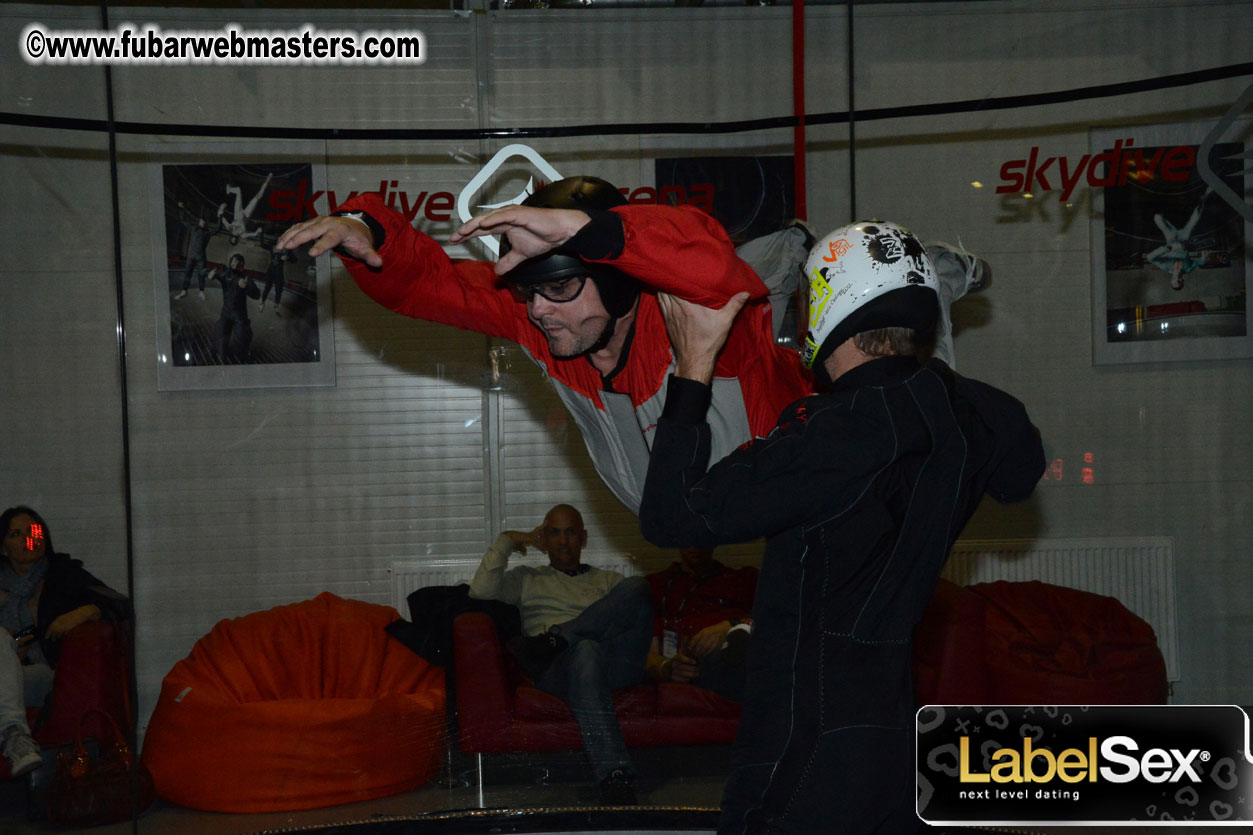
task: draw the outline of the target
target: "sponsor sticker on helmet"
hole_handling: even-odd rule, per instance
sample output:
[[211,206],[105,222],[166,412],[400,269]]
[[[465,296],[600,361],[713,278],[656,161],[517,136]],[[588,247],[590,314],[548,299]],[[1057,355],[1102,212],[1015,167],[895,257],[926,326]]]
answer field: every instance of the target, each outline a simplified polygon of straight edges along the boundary
[[891,233],[885,233],[873,237],[867,248],[874,260],[889,264],[894,263],[904,257],[904,248],[900,239]]
[[805,368],[812,368],[820,345],[813,340],[811,330],[805,337],[801,353],[801,360]]
[[823,261],[830,263],[836,262],[839,258],[847,253],[851,248],[850,242],[845,238],[840,238],[829,242],[829,256],[823,256]]
[[812,330],[821,319],[822,313],[832,296],[832,290],[824,275],[815,267],[810,274],[809,281],[810,285],[809,296],[809,325]]

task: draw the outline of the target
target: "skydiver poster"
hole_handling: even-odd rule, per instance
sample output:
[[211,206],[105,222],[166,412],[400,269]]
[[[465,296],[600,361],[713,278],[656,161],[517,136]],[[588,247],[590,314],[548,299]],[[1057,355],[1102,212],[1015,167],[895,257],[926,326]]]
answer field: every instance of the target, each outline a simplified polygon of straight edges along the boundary
[[1215,131],[1216,123],[1093,131],[1091,151],[1107,160],[1093,222],[1094,313],[1093,324],[1094,358],[1099,363],[1223,358],[1253,356],[1247,300],[1252,266],[1247,245],[1249,227],[1232,195],[1247,201],[1243,158],[1248,122],[1233,124],[1227,135],[1207,145],[1204,139]]
[[[157,315],[158,381],[161,390],[334,384],[334,358],[327,267],[308,257],[307,250],[286,252],[273,249],[278,238],[292,223],[289,213],[274,210],[291,202],[283,197],[324,188],[323,153],[276,159],[271,153],[249,156],[246,149],[221,162],[227,148],[212,146],[204,152],[210,161],[156,164],[153,180],[154,283]],[[178,156],[196,158],[180,149]]]

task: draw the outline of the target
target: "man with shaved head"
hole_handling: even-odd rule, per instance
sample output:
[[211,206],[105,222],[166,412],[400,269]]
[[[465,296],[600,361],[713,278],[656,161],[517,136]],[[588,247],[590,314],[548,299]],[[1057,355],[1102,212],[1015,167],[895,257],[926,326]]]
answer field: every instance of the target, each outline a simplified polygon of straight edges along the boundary
[[[621,574],[581,563],[581,553],[588,539],[579,510],[562,503],[548,511],[542,523],[530,532],[503,531],[487,550],[470,586],[470,598],[501,600],[519,607],[524,636],[510,641],[510,650],[537,687],[568,702],[577,721],[584,745],[605,802],[616,805],[634,803],[634,770],[622,738],[612,700],[612,690],[639,684],[644,678],[645,663],[652,636],[652,611],[648,581],[641,577],[624,578]],[[516,551],[524,554],[530,545],[547,554],[550,564],[538,567],[522,565],[506,568],[510,555]]]

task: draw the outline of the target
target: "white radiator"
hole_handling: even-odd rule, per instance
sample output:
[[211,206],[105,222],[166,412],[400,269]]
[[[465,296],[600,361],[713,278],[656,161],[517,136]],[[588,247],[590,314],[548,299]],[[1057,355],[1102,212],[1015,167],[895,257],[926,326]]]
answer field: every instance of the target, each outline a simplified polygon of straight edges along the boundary
[[[453,585],[470,582],[480,563],[480,559],[431,559],[427,560],[410,560],[393,563],[388,568],[391,578],[391,604],[404,618],[409,619],[407,596],[417,589],[430,586]],[[638,573],[635,563],[629,555],[615,556],[596,556],[584,561],[599,568],[616,571],[626,576],[632,576]],[[549,564],[547,557],[543,554],[511,556],[509,565],[528,565],[537,566]]]
[[1169,537],[1144,538],[962,541],[956,542],[942,575],[947,579],[960,585],[1000,580],[1015,581],[1037,580],[1113,597],[1152,626],[1165,660],[1168,681],[1179,681],[1176,597],[1174,575],[1173,539]]

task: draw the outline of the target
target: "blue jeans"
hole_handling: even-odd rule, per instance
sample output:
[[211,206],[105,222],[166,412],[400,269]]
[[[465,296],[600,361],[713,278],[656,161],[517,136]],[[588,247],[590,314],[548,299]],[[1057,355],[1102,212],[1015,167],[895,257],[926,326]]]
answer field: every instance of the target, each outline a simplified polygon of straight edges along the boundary
[[582,740],[597,781],[601,781],[615,769],[633,770],[621,733],[612,701],[612,690],[639,684],[644,678],[645,662],[652,635],[652,613],[650,587],[644,577],[630,577],[617,584],[609,593],[571,620],[553,627],[570,644],[539,677],[535,686],[568,702],[578,724]]

